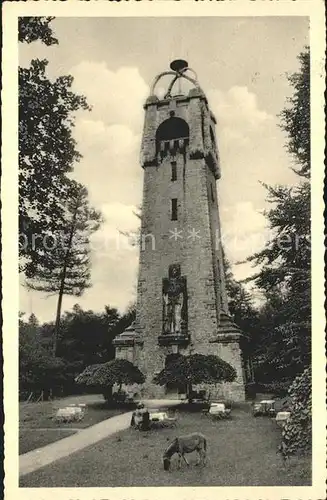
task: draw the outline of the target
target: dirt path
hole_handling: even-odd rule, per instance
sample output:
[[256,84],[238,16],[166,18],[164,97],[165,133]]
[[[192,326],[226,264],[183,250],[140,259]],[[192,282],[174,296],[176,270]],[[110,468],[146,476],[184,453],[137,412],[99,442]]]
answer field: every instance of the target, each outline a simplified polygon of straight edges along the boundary
[[[131,419],[132,412],[128,412],[123,414],[112,417],[92,426],[82,430],[73,435],[67,437],[43,447],[36,449],[19,456],[19,475],[22,476],[37,470],[55,461],[65,457],[75,452],[83,449],[129,427]],[[161,400],[144,401],[149,407],[156,408],[176,405],[179,401]]]

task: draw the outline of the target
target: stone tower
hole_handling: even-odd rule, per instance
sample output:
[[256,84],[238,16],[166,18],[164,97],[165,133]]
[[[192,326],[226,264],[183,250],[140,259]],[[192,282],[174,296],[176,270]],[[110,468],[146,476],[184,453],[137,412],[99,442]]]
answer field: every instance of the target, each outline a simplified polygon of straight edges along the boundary
[[[144,178],[136,323],[115,339],[116,357],[128,359],[138,365],[147,378],[141,394],[145,397],[177,397],[182,388],[157,386],[152,383],[153,376],[163,368],[169,355],[179,353],[186,355],[192,353],[215,354],[231,364],[237,371],[236,382],[199,387],[210,390],[211,396],[223,396],[239,401],[244,399],[245,361],[240,346],[242,333],[229,317],[226,293],[222,248],[220,238],[219,200],[217,196],[216,183],[221,174],[215,129],[216,120],[209,107],[207,99],[198,83],[196,75],[184,60],[176,60],[170,66],[171,70],[160,74],[154,80],[150,95],[144,104],[145,116],[141,154],[141,165],[144,170]],[[160,99],[154,94],[160,78],[172,76],[164,97]],[[174,84],[185,79],[191,88],[187,93],[173,94]]]

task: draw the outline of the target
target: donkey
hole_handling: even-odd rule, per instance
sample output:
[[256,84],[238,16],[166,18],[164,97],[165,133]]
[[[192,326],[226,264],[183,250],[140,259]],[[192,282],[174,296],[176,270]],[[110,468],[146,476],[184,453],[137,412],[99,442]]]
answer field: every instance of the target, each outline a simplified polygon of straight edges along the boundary
[[185,453],[190,453],[197,450],[198,456],[198,460],[196,464],[198,466],[201,462],[203,466],[205,466],[206,460],[207,442],[206,438],[203,434],[199,433],[192,433],[187,435],[176,437],[171,443],[165,451],[163,455],[163,462],[164,470],[167,471],[170,469],[171,462],[171,458],[176,452],[179,456],[178,463],[178,468],[182,467],[181,466],[181,462],[182,458],[189,467],[189,463],[185,457]]

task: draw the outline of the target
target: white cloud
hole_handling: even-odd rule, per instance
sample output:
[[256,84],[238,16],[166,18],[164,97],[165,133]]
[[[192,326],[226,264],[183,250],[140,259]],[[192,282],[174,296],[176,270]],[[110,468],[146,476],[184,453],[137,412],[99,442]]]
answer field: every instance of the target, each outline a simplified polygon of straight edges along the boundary
[[125,124],[120,124],[106,125],[104,121],[91,119],[78,119],[74,132],[74,135],[79,144],[79,148],[84,155],[88,148],[90,148],[100,151],[101,152],[104,147],[117,157],[123,155],[127,152],[134,151],[139,144],[139,135],[134,134],[132,130]]
[[105,62],[100,62],[83,61],[69,70],[74,77],[73,90],[80,93],[84,94],[92,108],[92,114],[93,120],[100,120],[107,124],[122,124],[136,130],[140,130],[142,125],[143,115],[142,103],[146,98],[149,92],[149,88],[141,76],[137,67],[121,67],[114,71],[109,70]]
[[266,225],[266,218],[255,208],[251,202],[240,202],[233,206],[227,208],[226,212],[231,215],[228,226],[229,230],[234,233],[248,234],[254,232],[260,231],[264,229]]
[[132,205],[123,205],[125,204],[114,202],[116,203],[109,203],[101,206],[101,211],[104,217],[104,221],[100,228],[92,237],[92,242],[91,244],[95,253],[103,255],[105,257],[113,254],[118,255],[120,251],[128,250],[133,251],[135,250],[131,243],[133,240],[133,235],[136,234],[140,223],[139,219],[135,214],[137,207]]
[[106,219],[106,223],[112,227],[118,227],[124,231],[131,231],[136,230],[139,226],[139,218],[135,214],[138,208],[134,205],[126,205],[119,203],[108,203],[101,207],[103,213]]
[[[209,104],[217,119],[217,136],[221,165],[222,177],[219,183],[221,196],[220,211],[229,210],[230,215],[238,203],[251,203],[255,209],[266,207],[266,191],[259,181],[269,184],[273,184],[277,181],[286,184],[292,182],[294,176],[287,166],[287,158],[280,145],[282,138],[274,116],[260,106],[256,95],[244,86],[234,86],[225,91],[217,89],[208,92]],[[249,218],[249,225],[254,224],[255,214]]]
[[241,202],[222,211],[222,239],[224,248],[229,259],[233,262],[241,261],[245,259],[262,248],[269,239],[269,232],[267,228],[267,219],[255,208],[251,202]]
[[244,132],[256,130],[268,121],[272,120],[273,116],[263,110],[259,109],[256,95],[249,91],[247,87],[237,86],[233,86],[226,93],[219,90],[212,90],[208,92],[211,107],[215,112],[219,122],[224,126],[232,126],[238,129],[244,129]]
[[139,162],[140,135],[135,133],[127,126],[123,124],[106,125],[104,121],[88,119],[79,119],[76,124],[74,135],[78,143],[78,147],[83,157],[76,167],[74,175],[81,182],[88,186],[91,201],[99,207],[109,202],[116,202],[128,204],[139,204],[142,196],[142,176],[143,172]]
[[216,117],[217,117],[219,142],[222,146],[223,152],[236,145],[239,150],[246,147],[251,148],[251,140],[257,140],[266,131],[266,127],[274,122],[274,117],[265,111],[259,108],[256,95],[249,91],[247,87],[238,86],[234,86],[225,92],[217,89],[208,91],[209,103]]

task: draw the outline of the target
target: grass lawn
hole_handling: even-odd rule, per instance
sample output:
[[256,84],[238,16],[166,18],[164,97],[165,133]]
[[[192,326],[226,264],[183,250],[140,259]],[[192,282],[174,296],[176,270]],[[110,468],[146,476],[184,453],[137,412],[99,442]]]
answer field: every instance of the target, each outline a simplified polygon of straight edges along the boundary
[[[311,484],[311,460],[307,457],[294,457],[285,468],[280,457],[276,452],[281,432],[276,423],[268,418],[254,418],[251,413],[250,405],[242,405],[233,410],[232,419],[214,422],[198,413],[181,413],[176,429],[168,429],[154,430],[144,433],[129,429],[112,436],[105,440],[21,478],[20,487],[118,487],[141,486],[286,486],[291,485],[302,486]],[[183,464],[181,470],[176,470],[176,461],[172,462],[171,472],[164,472],[162,465],[162,454],[168,443],[175,435],[189,433],[197,430],[202,432],[208,437],[208,462],[205,468],[195,467],[196,454],[189,454],[190,468]]]
[[[22,454],[73,434],[78,429],[82,429],[88,427],[111,417],[122,413],[129,410],[122,408],[110,408],[103,399],[101,395],[84,395],[43,402],[20,403],[20,422],[19,445],[19,453]],[[83,420],[79,422],[63,423],[56,422],[53,417],[58,409],[67,406],[72,403],[84,403],[88,406]]]
[[39,429],[34,429],[30,430],[20,430],[19,435],[19,453],[23,454],[35,449],[45,446],[51,443],[74,434],[76,431],[68,429],[53,429],[47,430]]

